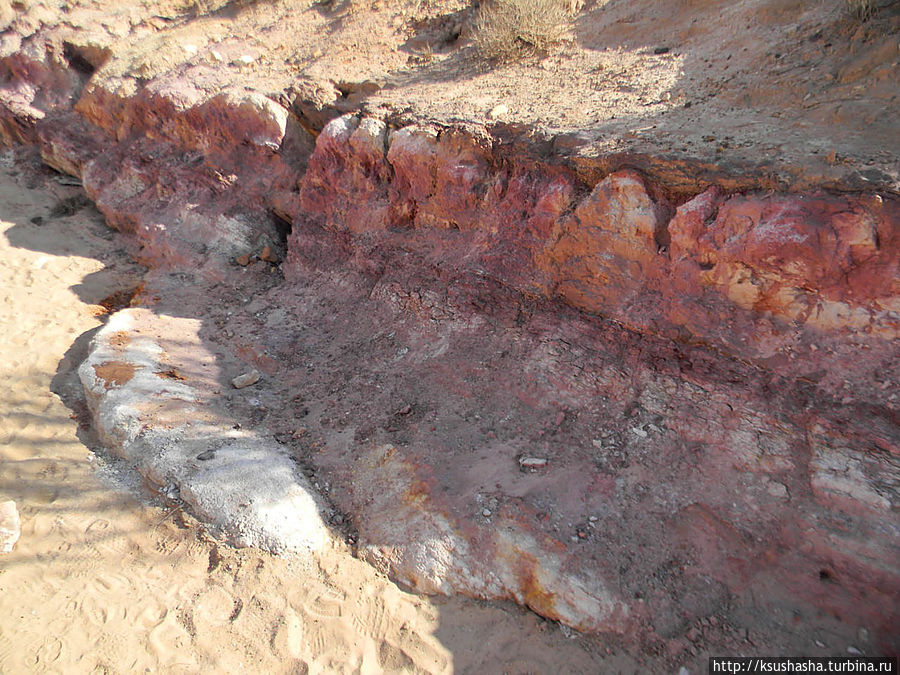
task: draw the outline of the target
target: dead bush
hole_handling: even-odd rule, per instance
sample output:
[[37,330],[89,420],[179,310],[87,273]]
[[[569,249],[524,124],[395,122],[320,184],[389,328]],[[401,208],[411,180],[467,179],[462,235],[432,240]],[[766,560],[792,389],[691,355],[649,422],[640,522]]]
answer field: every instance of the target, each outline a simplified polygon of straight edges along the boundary
[[487,60],[507,61],[526,54],[545,53],[563,38],[569,18],[569,13],[563,0],[488,0],[477,13],[472,26],[472,41],[479,54]]
[[868,20],[871,16],[874,10],[872,0],[845,0],[846,9],[853,18],[862,23]]

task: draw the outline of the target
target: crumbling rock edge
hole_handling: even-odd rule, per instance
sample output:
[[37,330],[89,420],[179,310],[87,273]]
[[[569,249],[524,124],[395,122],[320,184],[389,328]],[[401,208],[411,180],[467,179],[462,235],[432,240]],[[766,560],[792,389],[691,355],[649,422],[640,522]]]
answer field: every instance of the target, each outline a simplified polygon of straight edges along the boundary
[[[331,538],[320,514],[321,508],[315,491],[278,443],[250,431],[239,430],[210,404],[202,387],[182,376],[172,364],[172,358],[150,334],[148,330],[174,332],[172,322],[197,323],[186,319],[158,319],[150,311],[134,308],[115,312],[93,338],[87,357],[78,370],[97,435],[112,452],[129,463],[158,490],[182,499],[196,516],[222,532],[235,546],[254,546],[276,553],[296,553],[321,549]],[[193,358],[203,359],[202,348],[195,344]]]

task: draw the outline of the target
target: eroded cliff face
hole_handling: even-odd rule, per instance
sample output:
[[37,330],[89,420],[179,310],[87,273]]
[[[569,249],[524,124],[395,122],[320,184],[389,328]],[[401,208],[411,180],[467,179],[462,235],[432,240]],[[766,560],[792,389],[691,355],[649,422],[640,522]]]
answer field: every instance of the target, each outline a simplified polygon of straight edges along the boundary
[[[384,293],[385,280],[403,278],[390,293],[393,302],[418,308],[432,303],[419,283],[441,296],[474,292],[481,308],[513,303],[547,308],[541,298],[585,311],[579,321],[616,324],[602,337],[583,327],[559,338],[572,363],[563,367],[556,352],[519,354],[509,365],[510,343],[474,352],[497,361],[481,386],[510,393],[509,409],[516,420],[528,416],[516,406],[559,413],[580,429],[550,444],[518,429],[493,451],[515,456],[537,453],[578,471],[557,483],[545,475],[535,493],[573,491],[611,516],[597,542],[659,527],[652,547],[678,562],[684,603],[677,612],[662,598],[646,598],[629,572],[633,554],[586,551],[563,540],[558,556],[575,575],[591,568],[605,584],[589,593],[604,609],[572,600],[579,595],[554,578],[537,584],[548,596],[576,604],[561,610],[543,596],[529,597],[531,575],[507,585],[514,598],[583,628],[622,630],[628,619],[646,618],[665,631],[671,614],[692,613],[690,595],[714,579],[710,594],[744,593],[766,578],[786,593],[843,616],[882,603],[872,597],[850,599],[875,577],[896,589],[898,445],[896,432],[898,201],[888,195],[728,193],[716,186],[675,202],[665,187],[625,168],[585,186],[565,163],[532,154],[485,135],[420,126],[390,130],[378,120],[346,116],[323,129],[303,180],[287,262],[288,278],[301,283],[317,272],[353,267],[373,282],[372,296]],[[415,586],[441,589],[420,567],[425,559],[443,557],[410,544],[383,550],[386,517],[361,519],[369,555]],[[502,566],[506,556],[502,518],[490,546],[468,534],[452,547],[470,575],[470,549]],[[429,490],[442,496],[468,482],[475,493],[482,481],[447,467]],[[464,368],[464,352],[449,356],[440,357],[455,363],[436,378],[420,371],[436,392],[466,389],[448,371]],[[831,583],[835,566],[857,570],[860,585],[842,601]],[[621,342],[644,341],[648,360],[613,368]],[[444,526],[408,518],[425,541],[445,541]],[[385,511],[413,501],[406,486],[375,500]],[[525,329],[504,328],[511,344],[527,343],[531,319],[516,316]],[[405,453],[414,467],[425,448],[388,451],[392,465]],[[660,509],[654,527],[632,511]],[[532,512],[523,529],[541,531],[539,512]],[[450,514],[465,508],[459,504],[420,508]],[[885,628],[897,620],[892,612],[877,611]],[[351,510],[362,512],[376,507],[351,500]],[[516,564],[535,558],[515,548]],[[468,513],[450,528],[465,531]],[[394,483],[409,469],[396,469]],[[619,589],[610,602],[607,587]],[[642,571],[650,579],[659,569]]]
[[[758,640],[776,640],[782,614],[815,630],[865,626],[880,650],[895,650],[900,601],[900,441],[897,412],[900,359],[900,201],[889,193],[764,191],[764,181],[704,172],[703,180],[666,182],[665,159],[649,174],[627,156],[574,162],[555,145],[501,128],[407,124],[354,113],[334,118],[317,134],[296,114],[304,100],[279,102],[256,91],[216,88],[215,69],[188,69],[154,78],[146,85],[95,78],[71,64],[102,59],[102,51],[76,51],[51,31],[3,53],[0,123],[4,143],[35,145],[48,165],[78,177],[112,226],[133,235],[136,255],[153,267],[142,301],[156,312],[200,318],[211,342],[223,345],[270,376],[268,409],[232,402],[233,410],[278,433],[304,426],[286,442],[299,462],[328,483],[328,499],[351,519],[360,555],[420,591],[512,599],[581,630],[617,633],[678,655],[685,632],[709,616],[726,617],[733,634],[717,628],[722,646],[749,627]],[[217,334],[227,307],[237,336],[226,341]],[[272,285],[270,268],[283,257],[284,284]],[[243,256],[263,258],[246,269],[232,263]]]

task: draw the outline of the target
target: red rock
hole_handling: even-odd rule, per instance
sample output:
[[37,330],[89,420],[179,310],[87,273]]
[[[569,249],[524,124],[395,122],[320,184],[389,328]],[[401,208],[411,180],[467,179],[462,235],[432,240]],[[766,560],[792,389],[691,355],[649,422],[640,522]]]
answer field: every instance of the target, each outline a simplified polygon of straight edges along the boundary
[[557,292],[571,304],[593,312],[607,314],[626,309],[645,285],[646,278],[657,273],[656,268],[660,265],[659,254],[665,222],[665,209],[651,199],[640,176],[632,172],[621,172],[609,176],[596,186],[589,197],[577,207],[572,217],[562,224],[562,232],[557,242],[547,254],[548,264],[556,268]]

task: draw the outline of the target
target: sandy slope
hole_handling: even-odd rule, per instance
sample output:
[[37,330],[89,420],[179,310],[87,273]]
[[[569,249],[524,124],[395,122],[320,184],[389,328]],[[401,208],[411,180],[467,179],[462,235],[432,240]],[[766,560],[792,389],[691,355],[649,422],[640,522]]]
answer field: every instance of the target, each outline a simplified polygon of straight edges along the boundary
[[[366,565],[339,551],[329,551],[315,560],[279,559],[250,550],[236,551],[213,541],[190,516],[142,503],[128,492],[114,487],[130,474],[95,456],[79,439],[77,420],[55,392],[73,392],[70,376],[91,331],[103,319],[99,302],[114,291],[134,285],[138,271],[126,261],[121,243],[92,208],[75,203],[74,214],[53,216],[53,207],[80,192],[33,166],[16,162],[6,153],[0,165],[0,494],[17,502],[23,522],[22,537],[12,554],[0,558],[0,673],[47,672],[583,672],[596,670],[598,645],[567,639],[557,628],[515,608],[497,608],[460,600],[439,604],[404,592]],[[607,661],[609,668],[631,670],[628,660]]]

